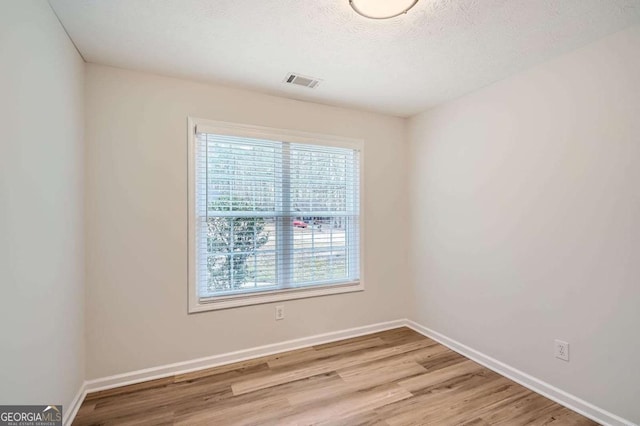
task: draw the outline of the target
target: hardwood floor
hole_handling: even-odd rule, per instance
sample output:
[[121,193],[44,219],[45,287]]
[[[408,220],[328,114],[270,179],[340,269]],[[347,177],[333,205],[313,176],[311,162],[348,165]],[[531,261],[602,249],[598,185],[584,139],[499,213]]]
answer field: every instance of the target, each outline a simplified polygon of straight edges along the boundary
[[595,423],[469,360],[439,344],[407,328],[387,331],[153,381],[89,394],[77,414],[74,425],[276,425],[469,425],[591,425]]

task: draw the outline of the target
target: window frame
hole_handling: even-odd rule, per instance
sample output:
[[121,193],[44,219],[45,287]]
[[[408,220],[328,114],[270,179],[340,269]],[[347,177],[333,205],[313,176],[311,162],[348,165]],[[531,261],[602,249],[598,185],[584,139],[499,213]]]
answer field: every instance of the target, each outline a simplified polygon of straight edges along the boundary
[[[193,117],[187,117],[188,135],[188,248],[188,313],[193,313],[290,300],[363,291],[365,287],[364,282],[364,231],[365,227],[364,208],[364,141],[360,139],[291,130],[211,120]],[[196,131],[198,127],[205,133],[272,140],[293,143],[320,145],[354,149],[359,151],[359,204],[360,208],[358,224],[359,230],[359,280],[292,288],[281,288],[250,293],[215,296],[205,299],[199,299],[198,292],[197,264],[198,258],[197,248],[196,174]]]

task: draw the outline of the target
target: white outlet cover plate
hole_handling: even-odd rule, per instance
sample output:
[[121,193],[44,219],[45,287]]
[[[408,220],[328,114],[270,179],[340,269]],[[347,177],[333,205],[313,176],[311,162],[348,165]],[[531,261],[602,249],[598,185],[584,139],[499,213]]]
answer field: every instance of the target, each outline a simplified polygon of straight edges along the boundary
[[554,342],[554,353],[556,358],[566,361],[569,361],[569,343],[566,342],[561,340],[556,339]]
[[284,319],[285,315],[284,310],[284,306],[276,306],[275,311],[275,318],[276,320],[280,320]]

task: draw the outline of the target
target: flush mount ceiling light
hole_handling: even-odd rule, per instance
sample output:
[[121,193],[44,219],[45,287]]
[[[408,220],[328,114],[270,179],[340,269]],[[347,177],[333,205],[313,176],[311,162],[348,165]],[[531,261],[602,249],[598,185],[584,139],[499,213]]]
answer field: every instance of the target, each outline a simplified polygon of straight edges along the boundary
[[350,5],[358,14],[371,19],[389,19],[406,13],[415,6],[418,0],[349,0]]

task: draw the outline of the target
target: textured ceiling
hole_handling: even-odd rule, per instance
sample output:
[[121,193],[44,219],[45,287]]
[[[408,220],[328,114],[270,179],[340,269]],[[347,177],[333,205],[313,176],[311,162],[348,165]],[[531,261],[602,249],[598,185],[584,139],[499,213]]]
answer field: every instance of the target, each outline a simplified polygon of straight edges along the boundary
[[[406,15],[383,21],[367,20],[350,9],[347,0],[49,0],[73,40],[87,61],[163,74],[244,87],[293,98],[354,107],[403,116],[413,114],[491,83],[563,52],[571,50],[626,27],[640,23],[640,0],[422,0]],[[281,83],[287,72],[296,72],[324,80],[316,90]]]

